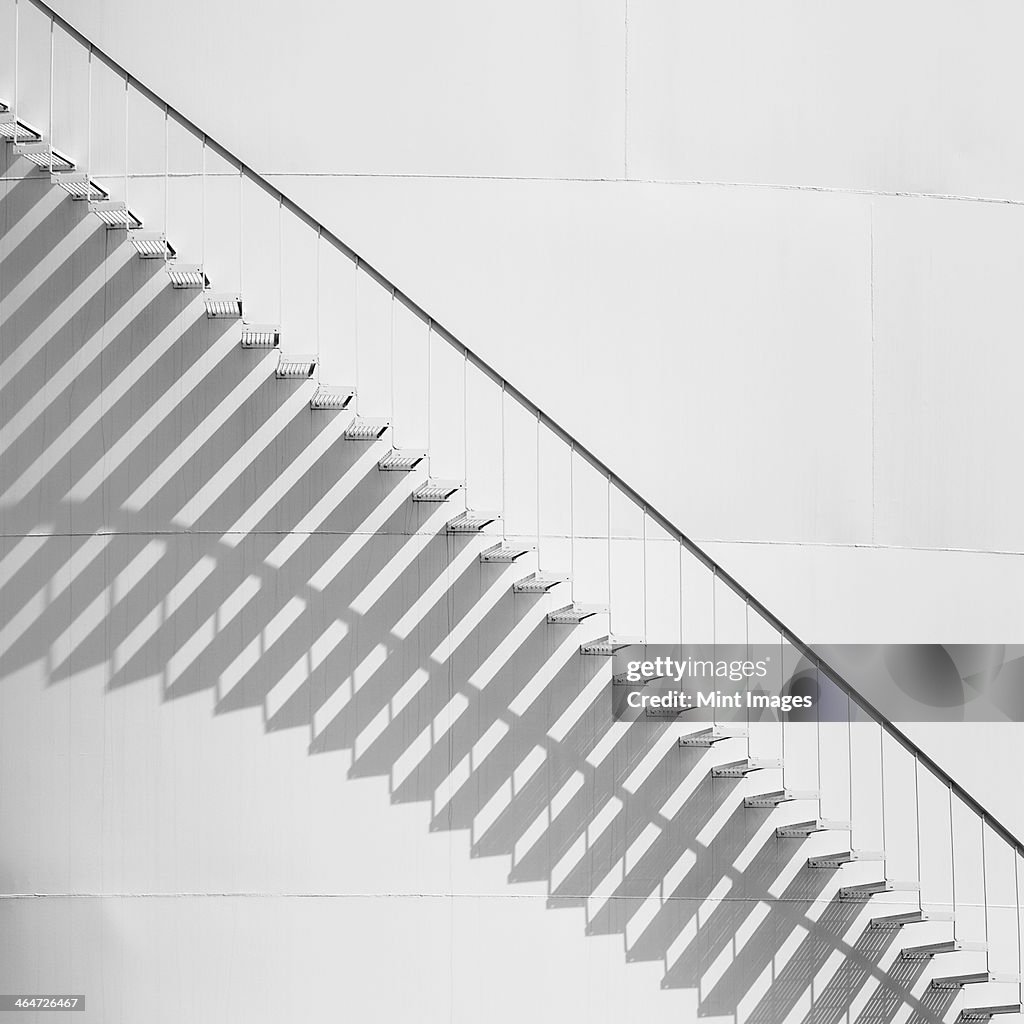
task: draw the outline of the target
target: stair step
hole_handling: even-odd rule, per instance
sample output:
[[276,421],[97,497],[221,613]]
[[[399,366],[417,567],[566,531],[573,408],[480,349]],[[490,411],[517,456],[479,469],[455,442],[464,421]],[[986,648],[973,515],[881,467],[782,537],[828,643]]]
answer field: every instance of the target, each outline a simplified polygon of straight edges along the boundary
[[341,411],[348,409],[356,397],[356,391],[354,387],[342,386],[332,386],[318,385],[310,400],[310,408],[314,410]]
[[514,583],[513,592],[521,594],[537,594],[548,593],[558,585],[569,582],[569,577],[542,571],[537,571]]
[[1020,974],[1003,974],[987,971],[936,978],[931,981],[931,988],[943,990],[958,989],[975,984],[1020,984]]
[[686,736],[681,737],[678,742],[679,746],[688,747],[711,748],[717,743],[725,740],[737,738],[746,738],[749,731],[745,728],[732,728],[720,726],[712,726],[712,727],[699,730]]
[[0,138],[9,142],[14,142],[16,138],[19,142],[23,140],[27,142],[40,142],[42,138],[41,134],[27,122],[11,113],[5,112],[0,115]]
[[917,882],[884,879],[881,880],[844,887],[839,890],[839,899],[848,901],[866,900],[875,895],[891,892],[919,892],[921,885]]
[[448,522],[446,526],[447,532],[456,534],[479,533],[487,526],[500,521],[501,517],[500,513],[491,511],[466,510]]
[[502,563],[506,564],[514,562],[535,550],[535,545],[515,544],[503,541],[480,554],[480,561],[488,563]]
[[612,675],[612,686],[647,686],[652,680],[648,678],[634,679],[628,679],[628,673],[625,672]]
[[965,952],[986,952],[988,948],[987,943],[969,942],[964,942],[957,940],[947,940],[938,942],[904,948],[900,954],[901,959],[911,961],[929,960],[936,956],[950,953]]
[[449,500],[464,488],[464,482],[456,480],[434,479],[427,479],[413,491],[412,500],[419,502],[444,502]]
[[14,154],[26,158],[39,168],[55,172],[74,171],[75,165],[74,161],[56,148],[52,148],[46,140],[15,145]]
[[383,471],[408,472],[413,470],[427,458],[427,452],[422,450],[392,448],[378,463],[378,468]]
[[128,237],[140,257],[146,259],[174,259],[177,254],[163,232],[130,231]]
[[776,831],[777,838],[790,839],[805,839],[813,834],[824,831],[851,831],[851,822],[831,819],[812,819],[812,820],[794,823],[778,827]]
[[241,319],[243,315],[243,305],[241,296],[236,293],[214,293],[208,292],[204,297],[207,317],[213,319]]
[[[587,656],[600,656],[605,657],[612,656],[618,650],[643,643],[642,638],[616,635],[607,635],[584,643],[580,647],[580,654]],[[607,606],[600,606],[600,611],[608,612]]]
[[607,605],[593,605],[574,602],[547,614],[547,620],[548,624],[563,625],[577,625],[596,615],[607,614],[609,609]]
[[68,193],[74,201],[102,201],[109,198],[108,192],[100,185],[91,179],[87,173],[52,173],[51,178],[51,184],[56,185]]
[[748,757],[713,767],[711,773],[713,778],[742,778],[755,771],[770,769],[780,769],[784,766],[781,758]]
[[872,851],[850,850],[830,855],[816,856],[808,859],[807,866],[813,869],[837,869],[847,864],[865,862],[884,862],[885,856],[884,851]]
[[971,1022],[988,1020],[997,1015],[1010,1014],[1017,1014],[1021,1012],[1021,1005],[1018,1001],[1014,1003],[993,1005],[988,1006],[968,1007],[963,1008],[957,1018],[957,1022]]
[[390,427],[390,420],[381,418],[367,418],[355,416],[343,434],[346,440],[372,442],[381,438]]
[[898,930],[907,925],[922,923],[952,922],[955,916],[949,911],[931,911],[918,910],[909,912],[870,919],[869,928],[876,930]]
[[751,809],[773,808],[787,802],[802,800],[820,800],[820,792],[816,790],[796,790],[784,789],[777,791],[745,797],[744,806]]
[[255,324],[243,323],[241,332],[240,343],[242,348],[278,348],[280,344],[280,326],[273,324]]
[[276,376],[281,379],[308,379],[314,375],[317,364],[317,356],[313,354],[297,354],[287,355],[282,352],[279,356],[278,364],[276,370]]
[[620,673],[613,675],[612,680],[613,685],[624,686],[646,686],[669,678],[662,675],[645,677],[631,680],[628,677],[628,673]]
[[198,264],[169,263],[166,269],[172,287],[178,289],[203,289],[208,287],[209,283],[202,266]]
[[122,229],[133,230],[141,228],[143,224],[142,220],[122,201],[105,199],[88,203],[90,211],[95,214],[108,229]]

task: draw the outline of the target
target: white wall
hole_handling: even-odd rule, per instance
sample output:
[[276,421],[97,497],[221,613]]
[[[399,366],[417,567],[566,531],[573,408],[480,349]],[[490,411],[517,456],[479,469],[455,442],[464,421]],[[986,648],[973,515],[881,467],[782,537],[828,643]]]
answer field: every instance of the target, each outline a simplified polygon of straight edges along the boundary
[[[57,3],[57,8],[137,75],[307,206],[669,515],[803,635],[832,642],[1006,642],[1018,639],[1022,624],[1015,596],[1024,585],[1019,481],[1007,472],[1024,433],[1016,411],[1020,356],[1017,345],[1021,153],[1005,129],[1020,70],[1008,49],[1015,10],[967,13],[954,5],[861,5],[853,12],[782,3],[760,8],[639,3],[545,5],[510,16],[496,7],[308,3],[288,15],[224,2],[165,5],[104,0],[87,8]],[[340,314],[324,316],[318,345],[347,382],[352,360]],[[247,292],[278,316],[274,273],[249,268]],[[65,97],[54,127],[58,142],[82,133],[73,99]],[[117,118],[92,136],[110,136],[108,172],[124,166]],[[35,81],[33,117],[46,124],[44,68]],[[138,199],[161,222],[162,199],[144,188]],[[310,259],[287,261],[309,288]],[[249,244],[275,246],[273,225]],[[222,278],[234,276],[232,251],[224,252]],[[221,206],[229,221],[236,201],[227,188]],[[308,348],[309,324],[300,321],[298,346]],[[194,152],[178,169],[198,167]]]
[[[277,1019],[295,1005],[314,1015],[341,998],[348,1009],[391,1017],[415,1003],[423,1020],[515,1020],[540,1014],[582,1019],[801,1016],[815,1001],[849,996],[843,946],[874,914],[916,907],[917,895],[900,890],[879,905],[838,904],[838,887],[877,878],[878,864],[812,870],[809,854],[885,847],[887,876],[916,879],[922,856],[949,838],[948,793],[924,772],[918,804],[912,758],[875,726],[751,723],[750,734],[709,750],[678,748],[679,724],[611,722],[608,661],[580,656],[579,643],[609,629],[603,614],[574,629],[544,623],[544,612],[569,600],[609,601],[615,629],[676,639],[780,645],[778,634],[556,436],[500,391],[436,337],[428,374],[421,371],[424,324],[395,317],[404,360],[362,361],[369,395],[382,403],[397,383],[394,430],[415,443],[431,431],[432,470],[468,474],[469,496],[495,498],[507,476],[504,529],[539,546],[518,565],[483,565],[476,556],[501,535],[453,539],[441,527],[465,499],[438,508],[408,500],[422,476],[379,473],[375,463],[387,447],[344,440],[348,414],[310,411],[314,381],[277,379],[274,354],[240,349],[238,320],[207,319],[199,295],[170,288],[160,262],[139,260],[129,243],[15,159],[0,193],[0,534],[0,803],[3,988],[84,991],[93,1020],[132,1021],[147,1004],[156,1020]],[[978,821],[958,806],[956,889],[938,857],[921,877],[927,905],[957,908],[960,938],[983,936]],[[989,931],[998,965],[1016,967],[1013,857],[990,833]],[[388,305],[360,278],[358,316],[343,336],[352,356],[390,353]],[[777,841],[775,826],[815,814],[854,820],[852,836]],[[858,994],[889,996],[893,945],[872,944]],[[537,565],[574,574],[550,596],[515,595],[510,584]],[[740,782],[711,777],[710,767],[748,753],[786,761]],[[773,812],[744,809],[742,797],[780,787],[822,790]],[[924,998],[926,970],[899,997]],[[918,941],[944,937],[949,928],[924,925]]]
[[[104,0],[87,8],[60,2],[56,7],[144,80],[297,197],[699,539],[727,541],[729,565],[804,630],[801,582],[780,594],[778,574],[797,580],[808,556],[826,567],[830,634],[875,641],[890,618],[849,595],[858,589],[857,550],[876,547],[870,570],[897,577],[909,603],[930,606],[926,635],[933,640],[1006,638],[1006,596],[987,590],[981,561],[930,556],[928,580],[903,572],[897,547],[1020,552],[1019,485],[1001,471],[1022,437],[1012,413],[1018,356],[1012,342],[1022,151],[1006,133],[1021,75],[1009,41],[1018,13],[1005,5],[982,14],[952,5],[861,5],[847,12],[794,3],[707,6],[636,2],[543,5],[509,12],[497,6],[306,3],[281,14],[226,2],[165,5]],[[962,593],[985,608],[984,626],[965,625]],[[946,612],[932,601],[935,576],[945,580]]]

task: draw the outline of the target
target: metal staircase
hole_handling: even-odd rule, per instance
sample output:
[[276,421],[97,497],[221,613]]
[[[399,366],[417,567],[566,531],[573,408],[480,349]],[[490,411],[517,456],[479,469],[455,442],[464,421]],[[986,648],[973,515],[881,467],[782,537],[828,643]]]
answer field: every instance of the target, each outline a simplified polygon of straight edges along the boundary
[[[929,818],[920,799],[901,821],[885,818],[884,779],[870,800],[854,799],[853,769],[842,781],[850,791],[836,794],[822,762],[820,723],[816,749],[778,754],[777,723],[699,726],[641,723],[632,731],[649,730],[637,743],[646,755],[665,729],[682,730],[658,758],[671,777],[689,772],[711,797],[704,824],[712,837],[691,841],[706,851],[731,828],[783,864],[792,864],[814,907],[810,920],[837,917],[835,948],[847,950],[852,964],[857,941],[876,942],[877,955],[861,986],[892,985],[903,995],[886,1020],[984,1021],[1021,1012],[1021,961],[1018,886],[1022,846],[1006,829],[715,562],[598,460],[330,231],[178,113],[174,118],[284,211],[347,260],[359,280],[370,281],[426,327],[428,340],[440,339],[460,363],[467,406],[469,370],[501,392],[501,471],[506,460],[504,409],[510,400],[536,421],[538,441],[542,429],[607,481],[609,553],[613,534],[611,492],[642,515],[647,571],[647,530],[656,526],[678,549],[680,588],[694,576],[739,604],[745,624],[755,619],[762,634],[793,646],[824,685],[850,703],[849,728],[843,741],[852,766],[859,731],[869,730],[883,757],[900,758],[917,791],[921,777],[949,795],[948,827],[951,862],[948,883],[925,879],[920,849]],[[308,339],[289,337],[285,323],[248,322],[242,290],[213,291],[206,261],[184,262],[165,217],[158,231],[145,229],[146,206],[111,197],[117,183],[79,169],[78,155],[68,156],[10,107],[0,103],[0,138],[9,143],[18,173],[45,176],[72,201],[87,201],[89,211],[143,261],[162,260],[171,289],[195,292],[208,318],[236,322],[238,349],[275,350],[279,387],[311,389],[305,402],[311,413],[345,417],[336,433],[354,449],[369,451],[374,473],[403,475],[410,485],[396,494],[411,506],[443,506],[434,532],[457,552],[465,549],[517,599],[536,609],[555,646],[570,638],[576,657],[594,659],[593,678],[610,683],[610,657],[625,647],[667,638],[616,633],[619,612],[609,554],[608,593],[576,594],[577,577],[560,562],[548,566],[539,511],[535,538],[507,529],[505,507],[469,504],[479,494],[466,456],[461,479],[431,473],[432,448],[406,445],[401,407],[395,408],[392,358],[391,401],[383,399],[385,388],[323,380],[322,353],[303,351]],[[977,829],[982,855],[965,869],[970,885],[959,876],[959,844]],[[597,745],[589,751],[591,774],[626,799],[623,777],[605,773]],[[167,117],[168,106],[105,55],[103,61]],[[57,27],[95,55],[99,51],[38,0],[29,1]],[[846,967],[822,961],[815,985],[825,992]],[[668,891],[656,901],[655,917],[684,913]],[[521,726],[536,710],[521,694],[514,724]],[[627,866],[613,893],[639,892]],[[556,837],[564,857],[586,829]],[[488,684],[482,669],[467,688],[477,700]],[[473,739],[453,727],[455,750],[469,752]],[[565,880],[552,886],[552,896],[580,897]],[[667,813],[657,824],[660,842],[671,842]],[[603,903],[594,920],[609,928],[612,911]],[[371,765],[380,741],[372,738],[361,756]],[[786,887],[766,876],[764,890],[778,896]],[[566,717],[576,693],[555,706]],[[680,598],[680,633],[668,642],[686,639]],[[915,865],[911,849],[916,841],[917,878],[904,874]],[[515,870],[529,875],[529,853]],[[629,767],[636,771],[641,758],[631,753]],[[888,842],[863,848],[853,840]],[[471,432],[468,414],[462,425],[465,440]],[[644,956],[644,940],[636,942],[636,957]],[[577,537],[569,537],[571,563]],[[401,711],[388,713],[386,729]],[[989,897],[996,887],[1004,902]],[[587,850],[600,848],[599,835]]]

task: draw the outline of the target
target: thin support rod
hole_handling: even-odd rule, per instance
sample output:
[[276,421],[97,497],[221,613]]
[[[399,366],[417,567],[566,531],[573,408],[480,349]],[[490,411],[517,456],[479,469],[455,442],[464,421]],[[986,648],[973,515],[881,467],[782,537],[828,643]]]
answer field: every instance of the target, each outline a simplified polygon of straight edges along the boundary
[[[244,295],[244,269],[245,259],[244,236],[244,175],[240,166],[239,168],[238,213],[239,291],[240,295]],[[319,288],[319,274],[316,287]]]
[[569,450],[569,510],[570,514],[569,525],[569,579],[570,601],[575,602],[575,489],[574,485],[575,453],[574,443],[570,441]]
[[848,707],[847,723],[848,727],[848,794],[849,816],[851,827],[851,848],[855,847],[853,841],[856,825],[854,811],[853,758],[853,704],[851,696],[847,693]]
[[881,829],[881,847],[887,863],[886,828],[886,791],[885,768],[885,755],[884,744],[885,736],[884,729],[879,727],[880,785]]
[[54,40],[55,22],[51,16],[50,21],[49,44],[49,78],[48,87],[49,91],[48,102],[48,136],[50,159],[49,169],[52,174],[53,165],[54,126],[53,122],[54,114]]
[[502,533],[504,538],[507,522],[507,486],[506,477],[507,465],[506,442],[506,424],[505,393],[504,382],[502,382],[500,390],[500,426],[501,448],[500,466],[501,476],[501,497]]
[[466,508],[470,507],[469,488],[469,465],[468,461],[469,443],[468,412],[468,369],[469,361],[468,350],[464,350],[463,363],[463,423],[462,427],[463,441],[463,479]]
[[130,219],[128,211],[129,207],[129,117],[130,77],[126,72],[125,77],[125,91],[124,96],[125,100],[124,119],[124,192],[125,214],[125,228],[128,229]]
[[614,633],[611,627],[612,605],[612,568],[613,564],[612,549],[612,522],[611,507],[612,477],[610,471],[607,476],[607,563],[609,634]]
[[205,132],[202,136],[201,157],[201,236],[200,261],[203,276],[205,276],[206,257],[206,152],[207,140]]
[[284,280],[284,264],[283,203],[279,201],[278,206],[278,250],[279,262],[278,285],[279,298],[278,316],[279,326],[282,331],[284,330],[284,307],[283,302]]
[[[781,749],[783,786],[785,785],[786,773],[786,718],[784,713],[780,710],[779,714]],[[780,636],[779,640],[780,644],[779,658],[780,672],[780,693],[784,687],[786,675],[785,666],[785,642],[784,638]]]
[[[745,602],[744,618],[745,620],[745,631],[746,655],[749,660],[750,654],[750,607],[749,602]],[[750,735],[750,723],[751,719],[749,695],[746,702],[745,715],[747,729],[746,748],[749,756],[751,752]],[[748,676],[745,684],[748,695],[750,691],[750,680]]]
[[717,656],[716,648],[717,642],[717,569],[712,567],[712,599],[711,603],[712,617],[712,632],[713,650]]
[[[93,49],[90,43],[87,56],[87,128],[86,151],[86,171],[88,174],[91,170],[92,117],[92,63]],[[87,185],[87,194],[91,191]]]
[[1012,851],[1014,860],[1014,872],[1015,898],[1014,902],[1017,943],[1018,947],[1018,989],[1019,997],[1024,994],[1024,951],[1022,951],[1021,930],[1021,914],[1020,897],[1019,876],[1020,856],[1016,851]]
[[679,640],[681,648],[685,642],[684,603],[684,574],[683,565],[684,547],[679,543],[678,550],[679,599]]
[[427,323],[426,346],[426,381],[427,385],[426,406],[426,430],[428,477],[433,458],[432,441],[432,336],[433,332],[432,321],[428,319]]
[[169,261],[168,240],[170,235],[169,216],[169,109],[165,102],[164,107],[164,199],[163,207],[164,257],[165,264]]
[[648,515],[646,505],[642,510],[642,536],[641,540],[642,546],[642,609],[643,637],[646,645],[648,634],[648,578],[647,555],[647,527]]
[[541,417],[537,414],[536,421],[535,445],[536,479],[536,563],[539,571],[542,565],[541,554],[541,498],[542,484],[541,461]]
[[919,771],[919,761],[915,756],[914,761],[915,810],[917,877],[919,885],[919,907],[923,907],[923,867],[921,833],[923,813],[921,805]]
[[[359,294],[360,272],[360,259],[357,254],[352,261],[353,269],[353,359],[354,381],[356,392],[356,408],[359,409],[360,375],[359,340]],[[427,428],[429,449],[429,434],[430,428],[429,421],[430,399],[430,331],[428,323],[427,348],[427,385],[428,423]]]
[[14,116],[13,127],[13,142],[16,146],[18,142],[19,108],[19,81],[20,59],[20,0],[15,0],[14,6],[15,10],[14,41],[14,70],[13,103]]
[[315,241],[315,327],[316,348],[318,360],[317,368],[318,380],[320,372],[321,346],[321,232],[318,226]]
[[[716,601],[717,581],[716,574],[712,570],[712,592],[711,596],[712,624],[712,646],[713,658],[717,659],[717,608]],[[712,718],[713,724],[717,724],[718,716],[718,706],[712,705]]]
[[981,821],[981,848],[982,870],[983,898],[984,940],[988,944],[989,930],[988,877],[988,869],[986,853],[986,826],[983,818]]
[[953,938],[955,939],[957,934],[956,891],[955,833],[954,828],[953,795],[953,790],[951,785],[948,789],[948,798],[950,833],[950,857],[951,879],[951,907],[953,920],[952,925]]
[[398,443],[395,437],[394,427],[396,383],[395,379],[396,371],[396,323],[395,290],[392,286],[391,292],[390,305],[389,363],[389,383],[390,387],[389,402],[389,416],[392,423],[392,442],[398,448]]
[[[820,793],[824,788],[822,784],[822,763],[821,756],[822,752],[821,737],[821,676],[820,669],[815,668],[815,689],[814,693],[816,717],[816,785]],[[746,657],[749,661],[749,651]],[[749,690],[749,679],[748,681],[748,692]]]

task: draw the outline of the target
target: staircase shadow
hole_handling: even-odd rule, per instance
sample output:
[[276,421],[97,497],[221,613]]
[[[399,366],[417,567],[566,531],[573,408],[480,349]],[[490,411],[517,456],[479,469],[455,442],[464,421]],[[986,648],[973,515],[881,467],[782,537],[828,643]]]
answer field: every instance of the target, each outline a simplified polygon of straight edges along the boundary
[[[70,684],[80,673],[103,667],[108,690],[158,677],[165,702],[212,690],[216,715],[262,708],[265,731],[304,729],[311,755],[348,750],[351,778],[387,777],[393,803],[429,802],[431,830],[468,830],[468,855],[508,857],[510,884],[544,885],[551,909],[581,908],[587,935],[621,935],[626,962],[663,962],[663,987],[696,989],[700,1015],[736,1015],[756,980],[773,968],[781,944],[803,936],[747,1019],[781,1021],[809,999],[808,1019],[830,1021],[867,985],[872,1019],[890,1020],[894,1006],[910,1004],[921,1020],[941,1020],[945,1009],[911,991],[918,980],[882,966],[892,936],[864,928],[851,945],[846,937],[864,908],[838,901],[831,873],[800,867],[779,895],[771,887],[800,855],[801,844],[777,840],[766,813],[743,809],[742,786],[709,777],[706,751],[677,747],[671,722],[614,723],[607,662],[578,652],[583,634],[546,623],[544,599],[511,592],[517,568],[479,562],[480,540],[445,533],[446,508],[409,501],[415,477],[376,470],[377,449],[343,439],[341,415],[310,412],[309,384],[276,380],[272,360],[239,350],[232,323],[207,319],[195,298],[153,278],[160,268],[129,258],[104,233],[87,237],[4,324],[3,359],[22,365],[0,394],[0,459],[3,487],[0,606],[16,610],[0,622],[0,675],[42,662],[49,685]],[[39,329],[87,274],[105,270],[104,284],[43,339]],[[40,267],[50,255],[37,240],[62,236],[63,213],[11,257]],[[5,193],[13,221],[31,215],[28,195]],[[839,953],[843,963],[818,993],[813,982],[826,960]]]

